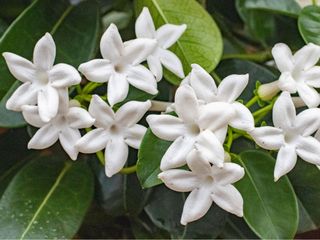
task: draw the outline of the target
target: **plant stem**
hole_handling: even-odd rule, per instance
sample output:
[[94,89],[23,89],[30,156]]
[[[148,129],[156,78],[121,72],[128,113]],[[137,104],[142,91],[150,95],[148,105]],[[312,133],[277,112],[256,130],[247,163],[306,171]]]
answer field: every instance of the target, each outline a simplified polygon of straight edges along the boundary
[[248,101],[245,105],[247,108],[251,107],[252,105],[256,103],[259,99],[259,97],[258,96],[254,96],[253,98]]
[[227,152],[231,152],[230,151],[232,145],[233,139],[233,132],[231,128],[229,126],[228,131],[228,139],[226,144]]
[[317,6],[317,0],[312,0],[312,5]]
[[258,117],[263,114],[267,113],[271,110],[272,110],[274,103],[273,101],[272,103],[263,108],[260,109],[253,113],[253,115],[255,118]]
[[261,63],[266,61],[270,59],[271,59],[271,52],[268,50],[266,51],[254,53],[242,54],[226,54],[222,56],[222,60],[231,59],[239,59],[250,60],[252,61]]
[[120,171],[121,174],[130,174],[136,172],[137,168],[137,165],[133,165],[133,166],[122,168]]
[[215,71],[212,71],[210,74],[214,79],[216,83],[221,83],[222,80],[221,79],[217,74]]
[[93,90],[102,85],[102,83],[90,82],[83,88],[82,93],[87,94],[92,92]]

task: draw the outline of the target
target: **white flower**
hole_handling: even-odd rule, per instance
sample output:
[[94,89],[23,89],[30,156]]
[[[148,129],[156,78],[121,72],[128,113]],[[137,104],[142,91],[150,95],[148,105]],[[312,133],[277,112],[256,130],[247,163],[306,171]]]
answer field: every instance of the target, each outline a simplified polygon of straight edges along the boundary
[[233,112],[233,114],[230,114],[230,119],[228,120],[228,124],[233,127],[242,130],[248,131],[254,129],[254,120],[252,115],[249,109],[245,106],[236,100],[240,95],[248,84],[249,74],[239,75],[234,74],[227,77],[222,80],[218,87],[216,85],[214,80],[202,67],[197,64],[192,64],[192,70],[190,74],[183,80],[182,84],[189,84],[194,90],[198,99],[202,104],[207,105],[202,109],[207,112],[207,116],[210,117],[210,113],[213,109],[215,115],[216,113],[214,106],[219,102],[224,103],[225,107],[225,111]]
[[56,46],[50,34],[46,33],[37,43],[35,46],[33,56],[33,63],[15,54],[7,52],[3,53],[3,55],[10,71],[14,77],[23,83],[13,94],[8,100],[6,104],[7,109],[20,112],[23,105],[33,105],[38,104],[39,112],[42,121],[47,122],[54,117],[57,113],[59,105],[59,91],[66,91],[66,87],[80,83],[81,77],[75,68],[69,65],[61,63],[53,66],[56,53]]
[[320,95],[314,88],[320,88],[320,67],[314,65],[319,61],[320,55],[320,47],[314,44],[310,43],[302,48],[293,55],[287,44],[279,43],[272,48],[272,54],[275,60],[277,66],[281,73],[278,81],[268,84],[262,85],[258,92],[260,97],[267,100],[274,96],[279,90],[283,91],[287,91],[291,93],[298,93],[302,99],[309,108],[316,107],[320,104]]
[[167,150],[161,161],[160,170],[166,170],[172,168],[179,167],[185,164],[188,153],[194,148],[198,149],[206,160],[221,167],[223,165],[224,157],[224,150],[222,144],[224,141],[226,133],[225,125],[227,125],[226,120],[232,112],[230,112],[225,103],[213,103],[209,117],[202,111],[193,89],[187,85],[182,85],[177,89],[175,96],[175,110],[178,116],[178,117],[164,114],[160,115],[150,115],[147,117],[147,121],[153,133],[160,138],[169,141],[174,141]]
[[159,82],[162,79],[163,73],[162,65],[176,75],[181,78],[185,77],[184,76],[183,68],[181,62],[177,56],[172,52],[166,49],[170,48],[178,39],[179,39],[186,29],[186,25],[184,24],[180,25],[166,24],[162,26],[156,30],[151,16],[148,8],[145,6],[136,21],[135,28],[136,36],[139,38],[146,38],[153,39],[157,41],[157,46],[155,50],[147,58],[148,65],[150,69],[156,77]]
[[146,131],[146,127],[136,124],[143,116],[151,106],[151,102],[149,101],[143,102],[131,101],[123,105],[116,113],[97,95],[93,95],[89,107],[89,112],[96,120],[94,124],[97,128],[90,131],[79,140],[76,145],[81,153],[95,153],[105,148],[105,172],[108,177],[110,177],[121,170],[125,164],[128,157],[128,145],[138,150],[141,142],[141,141]]
[[78,151],[75,146],[76,143],[81,137],[80,131],[77,129],[91,127],[94,122],[94,120],[86,110],[78,106],[72,101],[69,102],[67,91],[63,91],[65,92],[60,92],[60,100],[59,109],[57,115],[48,122],[43,122],[39,115],[39,106],[23,105],[22,108],[23,112],[22,112],[25,119],[30,125],[40,128],[31,139],[28,144],[28,149],[44,149],[52,145],[59,139],[60,142],[63,148],[73,161],[77,159]]
[[292,170],[296,163],[297,159],[297,155],[304,160],[313,164],[320,165],[320,142],[311,136],[320,126],[320,109],[316,108],[307,109],[303,111],[296,116],[296,111],[290,96],[289,92],[283,92],[277,100],[273,108],[273,122],[275,127],[268,126],[256,128],[249,132],[257,144],[263,148],[271,150],[279,150],[277,157],[274,173],[275,181]]
[[237,189],[232,184],[241,179],[244,175],[244,169],[238,165],[233,163],[224,163],[223,168],[219,168],[215,166],[211,166],[207,161],[202,159],[198,150],[193,150],[188,156],[187,163],[190,171],[179,169],[172,169],[162,172],[158,176],[165,184],[169,188],[175,191],[182,192],[187,192],[191,191],[185,202],[181,219],[181,224],[185,225],[190,222],[197,220],[204,216],[209,209],[213,202],[223,209],[240,217],[243,217],[243,200],[241,195]]
[[156,46],[156,41],[149,39],[136,39],[123,43],[117,27],[112,23],[102,36],[100,43],[100,49],[103,59],[95,59],[88,62],[84,63],[79,66],[79,71],[83,73],[88,80],[99,83],[108,82],[108,93],[107,91],[108,100],[111,106],[122,101],[127,97],[130,84],[139,89],[153,95],[158,94],[157,83],[152,73],[147,68],[140,64],[142,62],[149,56]]

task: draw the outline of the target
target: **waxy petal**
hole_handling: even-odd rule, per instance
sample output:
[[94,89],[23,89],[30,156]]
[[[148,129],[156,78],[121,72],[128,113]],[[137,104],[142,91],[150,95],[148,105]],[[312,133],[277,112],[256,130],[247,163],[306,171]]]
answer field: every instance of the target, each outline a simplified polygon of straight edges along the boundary
[[234,102],[232,105],[235,111],[235,116],[229,121],[229,125],[234,128],[246,131],[249,131],[253,129],[254,127],[254,119],[250,111],[247,107],[242,104],[238,102]]
[[102,55],[104,59],[110,60],[112,62],[116,62],[122,56],[124,47],[121,37],[118,30],[116,26],[112,23],[104,33],[101,39],[100,43],[100,47],[101,55]]
[[46,33],[36,44],[34,49],[33,56],[33,61],[35,65],[38,68],[42,70],[50,70],[52,67],[54,63],[56,54],[56,47],[54,41],[52,37],[49,33]]
[[186,85],[181,85],[177,90],[175,96],[175,107],[177,115],[186,123],[195,123],[199,114],[199,110],[198,101],[197,99],[194,91],[190,86]]
[[78,155],[78,150],[75,146],[76,142],[81,138],[80,130],[67,127],[63,130],[63,131],[59,133],[59,138],[61,145],[66,152],[70,157],[72,160],[76,160]]
[[296,116],[295,125],[296,129],[298,129],[299,133],[303,136],[309,136],[319,129],[320,127],[320,109],[318,108],[314,108],[310,109],[307,109],[303,111]]
[[179,137],[185,135],[186,131],[185,125],[184,125],[182,120],[174,116],[168,115],[162,114],[164,115],[148,115],[146,119],[153,133],[158,137],[165,140],[169,141],[173,141]]
[[58,111],[59,103],[59,94],[57,90],[49,85],[43,90],[38,91],[38,96],[37,100],[38,104],[39,114],[41,118],[44,122],[48,122],[57,115]]
[[87,79],[91,81],[100,83],[107,82],[112,74],[114,73],[114,69],[113,65],[110,64],[109,60],[103,59],[95,59],[90,61],[89,61],[80,65],[78,69]]
[[158,28],[156,32],[156,39],[157,39],[160,46],[164,49],[166,49],[172,46],[181,36],[185,31],[187,27],[187,25],[186,24],[178,25],[169,24],[165,24]]
[[307,70],[314,66],[319,60],[320,56],[320,47],[314,44],[310,43],[309,43],[296,52],[293,57],[295,65],[295,67],[296,67],[302,70]]
[[146,60],[148,56],[152,54],[156,48],[157,44],[156,40],[145,38],[139,38],[124,43],[124,48],[123,59],[122,59],[125,63],[133,65],[137,65]]
[[17,111],[21,111],[22,109],[21,107],[24,105],[32,105],[36,104],[37,100],[37,91],[30,82],[26,82],[19,86],[6,102],[6,108],[9,110]]
[[266,126],[264,127],[260,127],[256,128],[253,130],[248,132],[257,144],[263,148],[270,150],[277,150],[281,148],[281,147],[284,143],[284,138],[283,131],[280,129],[274,127]]
[[278,68],[282,73],[285,72],[290,72],[293,68],[294,66],[292,53],[290,49],[286,44],[282,43],[277,43],[272,49],[272,54]]
[[159,56],[159,58],[164,67],[166,68],[180,78],[184,78],[185,77],[182,64],[179,58],[172,52],[168,50],[158,50],[160,51]]
[[105,148],[110,137],[106,131],[106,130],[101,128],[97,128],[92,130],[83,136],[82,138],[77,141],[76,146],[79,151],[83,153],[95,153]]
[[304,72],[303,78],[305,79],[305,83],[309,86],[317,88],[320,88],[320,66],[315,66],[309,69],[309,70]]
[[296,152],[300,158],[301,157],[304,160],[313,164],[320,165],[320,142],[316,139],[314,137],[308,136],[310,137],[301,137],[298,142],[296,148]]
[[297,89],[297,84],[296,80],[294,80],[290,72],[285,72],[281,74],[278,81],[278,86],[282,91],[286,91],[290,93],[296,93]]
[[66,116],[67,120],[70,127],[79,129],[82,128],[88,128],[92,126],[95,121],[95,119],[91,117],[89,113],[84,109],[79,107],[70,107]]
[[163,75],[163,69],[160,61],[159,58],[151,55],[147,57],[147,60],[148,66],[150,70],[153,74],[158,82],[162,79]]
[[122,74],[112,74],[110,78],[108,84],[107,94],[108,96],[108,101],[111,107],[112,107],[117,103],[122,102],[127,97],[129,89],[129,84],[126,78],[126,75]]
[[187,162],[188,166],[192,172],[200,177],[211,176],[211,166],[209,162],[201,156],[201,152],[199,150],[195,149],[194,149],[188,154],[187,158]]
[[155,33],[156,33],[154,24],[150,13],[148,8],[146,7],[145,6],[136,20],[135,25],[135,32],[137,37],[140,38],[155,38]]
[[31,139],[28,144],[28,149],[43,149],[47,148],[51,146],[57,141],[59,136],[59,132],[57,128],[56,128],[50,124],[47,124],[40,128]]
[[157,82],[153,75],[147,68],[142,65],[138,65],[130,68],[127,73],[127,81],[133,86],[137,88],[150,94],[154,95],[158,93],[157,86]]
[[127,144],[131,147],[139,150],[141,142],[147,130],[147,128],[141,125],[137,124],[135,125],[131,127],[126,130],[125,137],[124,139],[126,143]]
[[93,95],[88,110],[90,114],[95,120],[95,124],[93,124],[97,127],[104,128],[109,128],[114,122],[115,115],[111,107],[109,107],[107,103],[101,99],[98,95]]
[[49,72],[49,81],[51,82],[51,86],[56,88],[67,87],[74,85],[79,84],[81,80],[81,76],[80,75],[76,69],[70,65],[61,63],[54,66]]
[[277,157],[276,163],[274,171],[274,180],[276,181],[281,177],[291,171],[294,167],[296,163],[297,159],[297,155],[294,147],[295,146],[286,144],[287,145],[282,146],[279,151]]
[[310,87],[304,83],[299,83],[297,86],[297,90],[299,95],[301,98],[309,108],[311,108],[319,106],[320,102],[320,96],[319,94],[314,88]]
[[130,127],[137,123],[145,114],[151,106],[151,101],[147,100],[149,101],[142,102],[138,101],[131,101],[126,103],[116,112],[115,117],[116,122],[121,125],[126,127]]
[[30,61],[15,54],[7,52],[2,53],[3,57],[4,57],[10,72],[16,79],[22,82],[34,82],[37,78],[37,74],[36,70],[34,66]]
[[296,116],[296,111],[290,95],[288,92],[282,92],[282,94],[278,98],[275,103],[273,107],[273,114],[272,114],[274,126],[281,129],[286,130],[291,129],[294,125],[295,120]]
[[38,107],[36,106],[26,105],[24,105],[21,107],[23,116],[26,122],[31,125],[36,127],[40,128],[46,124],[46,123],[42,121],[39,115],[38,111]]
[[212,166],[212,174],[214,178],[215,182],[216,182],[220,185],[223,185],[232,184],[240,180],[244,176],[245,172],[243,168],[239,165],[234,163],[229,162],[225,162],[227,163],[224,163],[223,168],[219,168],[215,166]]
[[160,173],[158,176],[164,183],[167,187],[175,191],[180,192],[189,192],[199,186],[199,180],[197,176],[193,173],[189,171],[177,169],[172,169]]
[[243,199],[241,195],[237,189],[233,186],[231,185],[227,185],[225,186],[215,186],[214,191],[211,195],[212,200],[220,207],[226,211],[236,215],[239,217],[243,217]]
[[122,138],[112,138],[107,144],[107,146],[105,150],[105,170],[106,176],[110,177],[119,172],[124,166],[127,160],[128,156],[128,152],[129,150],[127,145]]
[[225,101],[231,103],[233,103],[241,94],[247,85],[249,80],[249,74],[239,75],[234,74],[228,76],[222,80],[218,87],[218,97],[220,101]]

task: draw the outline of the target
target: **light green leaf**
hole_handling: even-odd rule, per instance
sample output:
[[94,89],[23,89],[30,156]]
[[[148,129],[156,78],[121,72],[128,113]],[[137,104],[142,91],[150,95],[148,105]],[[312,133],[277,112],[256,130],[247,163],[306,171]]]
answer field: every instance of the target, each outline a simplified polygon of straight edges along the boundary
[[267,239],[292,239],[296,233],[298,225],[298,206],[296,197],[292,187],[287,177],[283,176],[279,181],[275,183],[273,177],[273,173],[275,161],[271,156],[264,152],[252,150],[241,153],[237,161],[236,162],[245,168],[245,177],[235,184],[242,195],[244,200],[244,218],[250,227],[260,238]]
[[308,6],[304,8],[303,8],[299,16],[298,21],[298,25],[300,33],[305,42],[308,43],[310,42],[313,43],[320,45],[320,7],[318,6]]
[[[212,71],[219,62],[222,52],[222,40],[220,32],[216,24],[209,14],[202,8],[200,4],[193,0],[136,0],[136,15],[139,15],[144,6],[148,7],[153,18],[155,25],[157,28],[166,23],[177,24],[187,24],[187,29],[175,45],[170,48],[180,59],[182,61],[185,74],[189,73],[191,69],[190,64],[197,63],[209,72]],[[177,86],[180,82],[182,80],[167,71],[164,72],[165,79]]]
[[93,176],[85,161],[79,161],[75,163],[62,161],[55,157],[45,157],[31,161],[16,175],[5,192],[0,202],[1,215],[0,216],[0,234],[1,238],[10,239],[51,239],[55,238],[59,239],[72,238],[78,229],[90,203],[93,195]]

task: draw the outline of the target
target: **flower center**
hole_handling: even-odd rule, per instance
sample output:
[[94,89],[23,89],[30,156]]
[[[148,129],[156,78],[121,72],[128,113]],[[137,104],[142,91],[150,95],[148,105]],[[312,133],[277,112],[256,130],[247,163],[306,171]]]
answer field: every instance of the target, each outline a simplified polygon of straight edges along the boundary
[[114,70],[118,73],[123,73],[125,70],[125,66],[124,66],[120,64],[116,64],[115,66],[114,64]]
[[110,126],[109,130],[111,134],[115,135],[119,134],[120,130],[121,131],[120,127],[115,124],[114,124]]
[[211,186],[213,184],[214,180],[212,176],[205,176],[203,183],[203,184],[207,186]]
[[46,71],[38,71],[37,75],[38,79],[38,83],[41,85],[45,85],[49,83],[48,75]]
[[299,135],[295,133],[293,132],[295,131],[289,131],[291,132],[286,132],[284,136],[284,138],[285,142],[291,144],[289,143],[293,143],[298,139]]
[[190,124],[187,126],[187,130],[190,135],[195,136],[199,134],[200,133],[200,129],[198,125],[196,124]]

